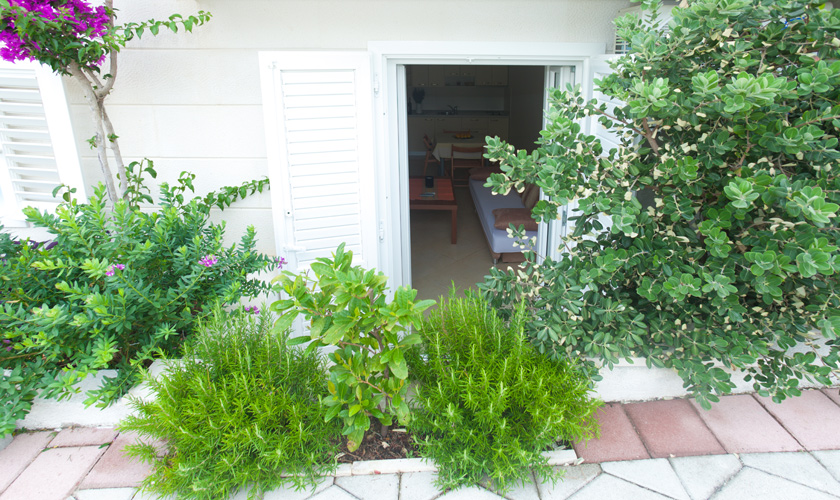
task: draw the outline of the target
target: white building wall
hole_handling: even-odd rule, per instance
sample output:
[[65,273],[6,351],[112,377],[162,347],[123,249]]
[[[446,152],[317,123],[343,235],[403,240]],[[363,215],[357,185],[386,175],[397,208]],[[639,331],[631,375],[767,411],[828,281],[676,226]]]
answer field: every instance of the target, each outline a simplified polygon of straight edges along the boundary
[[[365,50],[370,41],[600,42],[609,46],[614,34],[612,20],[619,10],[630,5],[628,0],[178,0],[116,0],[120,22],[167,18],[173,12],[188,16],[202,9],[213,13],[213,20],[190,34],[163,32],[157,37],[146,35],[121,52],[116,86],[107,103],[127,163],[147,156],[155,162],[159,175],[157,181],[174,181],[183,169],[195,173],[198,193],[268,175],[257,52],[267,50]],[[257,227],[260,251],[275,254],[269,194],[263,194],[239,203],[222,214],[228,223],[228,236],[238,236],[249,223]],[[85,141],[94,135],[88,109],[75,85],[68,80],[67,89],[86,182],[93,184],[102,179],[96,157]]]

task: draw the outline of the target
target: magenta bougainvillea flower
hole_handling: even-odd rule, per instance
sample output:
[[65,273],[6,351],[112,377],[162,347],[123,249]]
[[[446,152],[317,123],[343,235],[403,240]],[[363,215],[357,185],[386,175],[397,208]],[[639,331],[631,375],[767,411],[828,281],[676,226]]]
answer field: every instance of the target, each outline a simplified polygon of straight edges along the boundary
[[[36,60],[36,54],[52,53],[50,48],[44,47],[36,40],[54,39],[63,41],[62,45],[72,42],[85,44],[106,34],[111,20],[105,6],[92,6],[83,0],[9,0],[9,6],[3,9],[3,28],[0,32],[0,58],[12,62],[20,60]],[[97,65],[105,57],[105,53],[97,53],[96,60],[89,62]]]

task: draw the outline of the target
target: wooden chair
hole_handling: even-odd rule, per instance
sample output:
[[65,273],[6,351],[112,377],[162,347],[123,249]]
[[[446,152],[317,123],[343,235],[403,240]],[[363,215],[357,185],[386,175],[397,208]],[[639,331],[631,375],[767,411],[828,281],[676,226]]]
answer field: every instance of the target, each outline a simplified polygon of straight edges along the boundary
[[[460,178],[456,175],[458,169],[469,169],[477,167],[485,167],[484,157],[483,159],[484,146],[461,146],[453,145],[452,148],[450,163],[450,174],[452,181],[453,187],[465,187],[469,185],[469,180],[468,176]],[[473,158],[463,156],[465,155],[478,156]]]
[[423,176],[425,177],[427,174],[427,169],[430,163],[436,168],[440,163],[433,155],[434,145],[429,138],[427,134],[424,134],[423,140],[426,148],[426,152],[424,161],[424,165]]

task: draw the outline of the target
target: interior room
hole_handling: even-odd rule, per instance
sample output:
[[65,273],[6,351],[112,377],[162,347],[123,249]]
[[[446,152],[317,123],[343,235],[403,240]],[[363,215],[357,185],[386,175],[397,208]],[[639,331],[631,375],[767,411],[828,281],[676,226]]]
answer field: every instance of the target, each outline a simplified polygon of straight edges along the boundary
[[[458,149],[483,146],[486,136],[498,136],[518,148],[532,150],[542,128],[544,98],[545,70],[543,66],[411,65],[407,68],[408,134],[409,158],[412,286],[418,290],[418,297],[435,299],[448,293],[453,284],[460,293],[481,282],[492,266],[507,268],[522,259],[503,229],[496,229],[494,209],[522,210],[524,202],[516,192],[506,198],[492,195],[480,179],[481,174],[472,174],[477,179],[470,179],[471,166],[480,161],[480,153],[462,152]],[[451,173],[453,160],[456,164],[454,184]],[[484,167],[493,167],[489,161],[483,160]],[[534,201],[539,193],[533,192]]]

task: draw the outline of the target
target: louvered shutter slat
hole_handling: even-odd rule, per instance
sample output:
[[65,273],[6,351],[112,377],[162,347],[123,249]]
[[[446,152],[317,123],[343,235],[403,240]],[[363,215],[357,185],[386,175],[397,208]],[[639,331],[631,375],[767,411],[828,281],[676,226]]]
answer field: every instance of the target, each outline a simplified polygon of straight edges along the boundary
[[[22,217],[20,210],[29,205],[41,209],[52,209],[58,204],[51,194],[55,187],[62,183],[75,187],[84,195],[81,183],[81,175],[70,126],[61,80],[47,69],[34,64],[18,63],[2,63],[0,70],[0,187],[3,197],[3,209],[0,213],[5,222],[9,220],[19,221]],[[56,144],[60,144],[60,151],[56,149]]]

